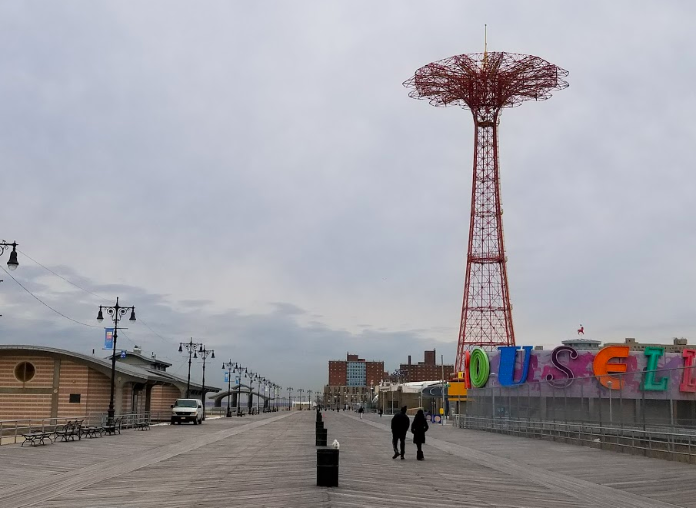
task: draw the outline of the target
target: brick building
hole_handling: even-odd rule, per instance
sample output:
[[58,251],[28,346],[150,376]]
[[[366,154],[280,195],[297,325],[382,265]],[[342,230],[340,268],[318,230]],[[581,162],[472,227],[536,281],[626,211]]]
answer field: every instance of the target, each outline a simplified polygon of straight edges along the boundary
[[367,361],[354,354],[347,353],[346,360],[329,360],[328,365],[328,382],[324,390],[324,403],[333,406],[353,406],[357,404],[367,404],[371,399],[373,392],[373,388],[386,378],[383,361]]
[[380,383],[384,378],[384,361],[366,361],[353,354],[347,354],[346,360],[329,360],[329,386],[350,386],[357,387],[372,386]]
[[402,373],[401,381],[408,382],[430,381],[443,379],[443,369],[444,371],[444,379],[450,379],[454,374],[454,365],[442,365],[438,364],[437,360],[436,349],[432,350],[424,351],[424,361],[413,364],[411,360],[411,355],[408,356],[408,363],[399,365]]
[[[111,361],[105,359],[50,347],[15,345],[0,345],[0,419],[31,419],[74,417],[106,413],[109,405],[111,378]],[[186,380],[165,372],[168,363],[145,357],[136,349],[117,361],[114,406],[117,414],[150,412],[168,415],[172,403],[178,398],[185,396]],[[202,386],[191,382],[191,397],[201,397]],[[206,392],[218,392],[219,388],[206,386]]]

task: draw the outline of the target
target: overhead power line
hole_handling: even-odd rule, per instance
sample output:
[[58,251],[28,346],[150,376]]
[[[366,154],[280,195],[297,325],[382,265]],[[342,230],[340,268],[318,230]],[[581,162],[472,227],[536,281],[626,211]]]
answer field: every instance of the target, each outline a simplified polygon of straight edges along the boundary
[[5,268],[0,265],[0,268],[9,276],[25,291],[44,306],[60,316],[70,321],[83,326],[95,328],[99,328],[98,326],[87,324],[74,319],[62,313],[46,303],[42,300],[36,295],[27,288],[20,282],[9,272]]
[[[23,251],[17,249],[21,254],[29,259],[52,274],[78,289],[82,291],[98,298],[101,300],[107,300],[107,298],[101,295],[95,293],[75,283],[41,263]],[[152,333],[168,345],[172,345],[172,341],[165,338],[154,330],[140,317],[138,317],[138,322],[142,324]],[[72,320],[78,323],[87,326],[94,326],[92,325],[86,325],[78,321]],[[35,295],[31,295],[38,299]],[[72,319],[65,316],[68,319]]]

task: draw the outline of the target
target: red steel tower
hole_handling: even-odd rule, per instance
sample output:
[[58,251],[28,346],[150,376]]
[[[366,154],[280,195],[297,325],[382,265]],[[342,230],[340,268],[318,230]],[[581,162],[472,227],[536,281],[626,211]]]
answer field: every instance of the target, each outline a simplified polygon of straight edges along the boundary
[[458,105],[472,112],[475,128],[473,176],[466,274],[455,371],[463,372],[466,352],[476,346],[491,350],[498,346],[514,345],[515,341],[509,294],[501,208],[497,128],[502,108],[515,107],[528,100],[545,100],[551,96],[551,91],[566,89],[568,72],[538,57],[500,52],[486,52],[455,56],[423,66],[403,85],[412,89],[409,97],[428,100],[434,106]]

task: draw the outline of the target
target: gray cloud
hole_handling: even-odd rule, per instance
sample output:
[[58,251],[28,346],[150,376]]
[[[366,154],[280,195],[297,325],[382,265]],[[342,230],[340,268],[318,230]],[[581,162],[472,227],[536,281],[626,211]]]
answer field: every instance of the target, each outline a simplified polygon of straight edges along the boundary
[[[226,355],[280,374],[291,383],[323,384],[328,360],[352,352],[384,359],[391,365],[434,345],[453,358],[461,308],[470,195],[472,126],[469,113],[410,100],[400,83],[422,64],[458,53],[482,50],[482,24],[489,24],[489,49],[536,54],[569,70],[571,87],[547,101],[504,112],[501,125],[502,194],[517,343],[555,344],[584,323],[589,337],[612,341],[631,335],[644,340],[694,335],[696,219],[690,212],[696,190],[691,147],[696,131],[690,113],[695,109],[689,53],[696,43],[690,24],[696,10],[690,3],[585,2],[582,7],[556,2],[437,2],[432,6],[403,1],[334,3],[311,1],[266,4],[157,2],[140,5],[104,1],[83,3],[3,3],[0,7],[0,163],[4,169],[0,237],[17,240],[28,254],[92,292],[137,305],[139,315],[163,340],[138,323],[126,335],[163,355],[189,336],[206,337]],[[5,278],[0,288],[0,341],[23,340],[91,351],[99,332],[55,317]],[[22,260],[16,276],[63,313],[90,324],[101,302]]]

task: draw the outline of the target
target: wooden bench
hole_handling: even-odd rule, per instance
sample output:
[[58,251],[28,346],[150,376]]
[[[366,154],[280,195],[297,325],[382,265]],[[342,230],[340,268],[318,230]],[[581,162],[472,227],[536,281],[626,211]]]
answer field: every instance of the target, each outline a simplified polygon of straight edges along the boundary
[[49,442],[52,442],[51,439],[52,432],[40,431],[32,431],[34,432],[23,433],[24,440],[21,445],[22,447],[25,443],[29,442],[32,447],[38,444],[45,445],[45,439],[48,438]]
[[112,422],[108,422],[104,427],[104,432],[110,435],[117,434],[115,433],[121,434],[121,429],[123,417],[118,417],[120,418],[115,418]]

